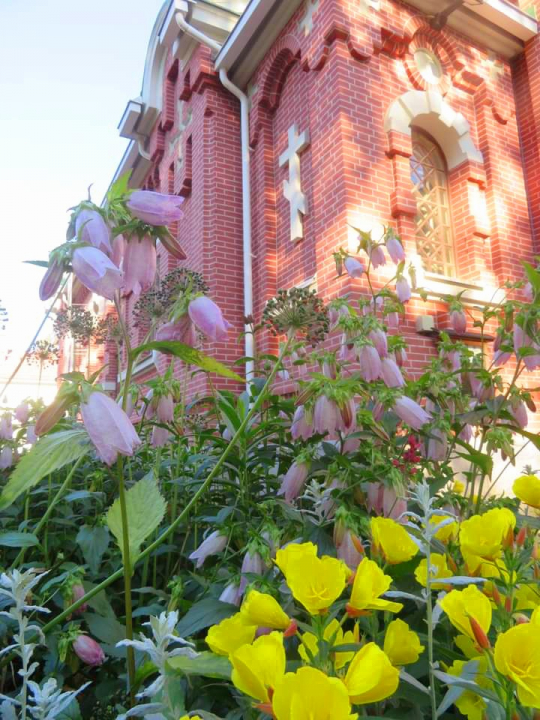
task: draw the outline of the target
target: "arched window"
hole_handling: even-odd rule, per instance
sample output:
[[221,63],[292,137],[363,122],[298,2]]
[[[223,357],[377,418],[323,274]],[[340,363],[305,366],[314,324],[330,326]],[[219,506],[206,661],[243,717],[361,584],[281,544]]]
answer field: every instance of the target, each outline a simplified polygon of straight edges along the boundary
[[425,133],[413,128],[412,135],[411,177],[417,206],[416,227],[417,249],[426,271],[447,276],[456,276],[454,240],[452,226],[450,200],[448,186],[448,172],[444,156],[438,145]]

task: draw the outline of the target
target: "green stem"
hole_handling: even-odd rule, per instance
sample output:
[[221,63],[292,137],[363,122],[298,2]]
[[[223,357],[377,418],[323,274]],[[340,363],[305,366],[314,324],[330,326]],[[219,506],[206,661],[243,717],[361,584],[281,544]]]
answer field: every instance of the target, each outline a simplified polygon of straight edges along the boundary
[[[63,483],[50,503],[45,513],[34,530],[33,534],[38,536],[41,530],[48,520],[54,508],[65,492],[69,485],[74,474],[84,458],[84,456],[77,460],[67,475]],[[19,553],[14,562],[11,568],[16,568],[24,558],[24,547]]]
[[[264,386],[230,442],[206,479],[187,504],[184,509],[167,529],[152,543],[133,560],[133,568],[140,561],[148,557],[168,538],[173,534],[181,523],[189,516],[192,509],[209,488],[214,479],[221,469],[250,421],[261,405],[270,387],[281,364],[282,359],[289,347],[292,340],[292,335],[283,348],[277,361]],[[43,632],[47,633],[68,617],[78,608],[118,579],[122,577],[124,570],[120,568],[61,613],[42,627]]]
[[[434,653],[433,630],[433,613],[431,587],[431,539],[428,534],[426,545],[426,561],[427,565],[426,586],[426,601],[428,656],[429,686],[432,720],[437,720],[437,704],[434,671]],[[426,528],[429,534],[429,512],[426,512],[425,519]]]
[[[133,572],[131,563],[129,545],[129,531],[126,498],[125,484],[123,473],[123,457],[119,456],[117,462],[119,493],[119,499],[121,512],[122,528],[122,538],[124,569],[125,611],[126,623],[126,637],[129,641],[133,639],[132,596],[131,580]],[[131,706],[135,703],[134,689],[135,677],[135,660],[133,647],[131,645],[127,647],[127,665],[129,681],[129,690]]]

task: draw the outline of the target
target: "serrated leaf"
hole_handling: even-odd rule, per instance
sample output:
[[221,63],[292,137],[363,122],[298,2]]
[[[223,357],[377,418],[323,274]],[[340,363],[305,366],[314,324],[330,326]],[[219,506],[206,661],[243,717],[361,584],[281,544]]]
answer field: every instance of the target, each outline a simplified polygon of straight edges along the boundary
[[540,292],[540,273],[533,266],[526,262],[522,260],[522,264],[525,270],[528,279],[534,289],[536,293]]
[[80,529],[76,537],[76,541],[82,551],[85,561],[89,566],[92,573],[96,574],[99,570],[102,558],[109,545],[110,537],[108,528],[103,526],[94,527],[90,527],[83,525]]
[[9,506],[22,494],[35,486],[47,475],[84,456],[91,448],[90,440],[86,431],[81,427],[48,435],[40,439],[28,454],[22,457],[11,476],[0,497],[0,509],[4,509]]
[[[129,553],[132,560],[137,556],[143,543],[160,524],[165,514],[166,508],[166,503],[157,486],[156,482],[150,477],[144,477],[126,492],[126,505],[129,534]],[[122,524],[120,500],[116,499],[106,515],[107,525],[115,537],[123,555],[125,555],[122,538]]]
[[169,659],[168,664],[172,670],[188,675],[192,675],[191,674],[214,678],[230,680],[232,668],[228,659],[224,657],[216,655],[210,652],[203,652],[198,654],[195,658],[180,655]]
[[39,541],[35,534],[18,532],[8,532],[0,534],[0,546],[16,548],[25,548],[39,545]]
[[213,373],[242,383],[246,382],[243,378],[218,361],[206,355],[200,351],[188,345],[174,341],[155,341],[135,348],[131,352],[131,357],[133,361],[144,352],[157,351],[167,354],[173,355],[183,360],[186,364],[196,366],[205,371]]

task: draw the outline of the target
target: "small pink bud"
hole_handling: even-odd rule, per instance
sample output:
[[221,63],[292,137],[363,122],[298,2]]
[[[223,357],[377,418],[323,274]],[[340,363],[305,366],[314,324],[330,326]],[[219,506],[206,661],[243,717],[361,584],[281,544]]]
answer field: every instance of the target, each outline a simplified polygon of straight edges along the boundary
[[278,495],[284,495],[286,503],[290,503],[299,496],[306,481],[309,473],[309,468],[307,464],[303,462],[299,463],[293,462],[283,479]]
[[363,554],[359,550],[355,538],[359,543],[359,539],[348,529],[344,532],[342,540],[337,549],[337,557],[344,562],[352,570],[356,570],[363,558]]
[[460,334],[464,334],[467,329],[467,318],[465,314],[462,310],[453,310],[450,314],[450,321],[452,328],[456,333]]
[[37,436],[35,430],[35,425],[29,425],[26,430],[26,440],[28,444],[33,445],[37,442]]
[[55,295],[60,286],[64,272],[63,264],[57,260],[52,260],[49,265],[41,282],[39,290],[39,296],[42,301],[46,301]]
[[393,329],[398,329],[400,320],[399,319],[399,313],[397,312],[390,312],[385,318],[388,328]]
[[223,602],[239,606],[241,601],[241,597],[238,584],[231,582],[224,589],[218,599]]
[[388,342],[386,334],[382,329],[378,329],[370,331],[368,337],[372,342],[381,358],[388,356]]
[[152,429],[151,442],[151,446],[154,448],[162,447],[168,444],[172,440],[172,435],[167,428],[163,428],[155,425]]
[[170,322],[166,323],[159,328],[156,333],[155,338],[156,341],[174,341],[181,342],[185,344],[192,344],[193,340],[192,331],[192,324],[188,315],[184,315],[174,322]]
[[11,447],[5,445],[0,452],[0,470],[6,469],[12,466],[13,462],[13,451]]
[[[72,587],[72,596],[70,601],[68,604],[70,605],[79,600],[86,594],[86,592],[82,584],[77,584]],[[81,615],[88,610],[88,603],[83,603],[74,611],[74,615]]]
[[248,550],[244,556],[241,570],[242,576],[239,591],[240,595],[244,595],[243,594],[250,581],[245,575],[246,574],[262,575],[265,569],[264,563],[261,556],[258,552],[252,552]]
[[73,650],[79,659],[86,664],[93,667],[101,665],[105,660],[105,655],[100,645],[92,638],[86,635],[80,634],[73,643]]

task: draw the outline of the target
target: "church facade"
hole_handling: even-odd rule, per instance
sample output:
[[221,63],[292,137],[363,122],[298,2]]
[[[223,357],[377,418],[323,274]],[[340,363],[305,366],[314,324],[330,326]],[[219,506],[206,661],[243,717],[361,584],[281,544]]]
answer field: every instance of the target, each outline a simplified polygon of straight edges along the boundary
[[[522,260],[533,262],[540,249],[540,42],[537,22],[540,0],[408,0],[220,0],[172,0],[164,5],[150,39],[141,96],[128,103],[119,128],[131,141],[115,177],[131,171],[130,185],[183,196],[185,217],[172,229],[187,254],[186,266],[201,273],[233,329],[229,341],[204,346],[206,351],[226,363],[272,349],[272,339],[261,336],[255,347],[237,342],[247,317],[259,320],[265,304],[280,288],[313,287],[325,299],[363,294],[363,280],[337,275],[333,252],[356,249],[358,228],[374,234],[391,225],[401,239],[425,295],[414,294],[401,327],[411,349],[405,370],[414,376],[437,351],[437,332],[449,328],[447,296],[460,295],[471,310],[493,301],[502,283],[523,278]],[[164,369],[165,358],[155,355],[140,363],[135,379],[141,383]],[[122,376],[111,347],[105,345],[98,360],[109,363],[107,383],[112,387]],[[125,298],[124,313],[137,345],[145,331],[133,325],[134,298]],[[179,263],[164,252],[158,254],[161,278]],[[389,266],[377,270],[377,282],[384,284],[394,273]],[[472,344],[479,341],[471,324],[461,339]],[[537,388],[540,378],[532,373],[525,382]]]

